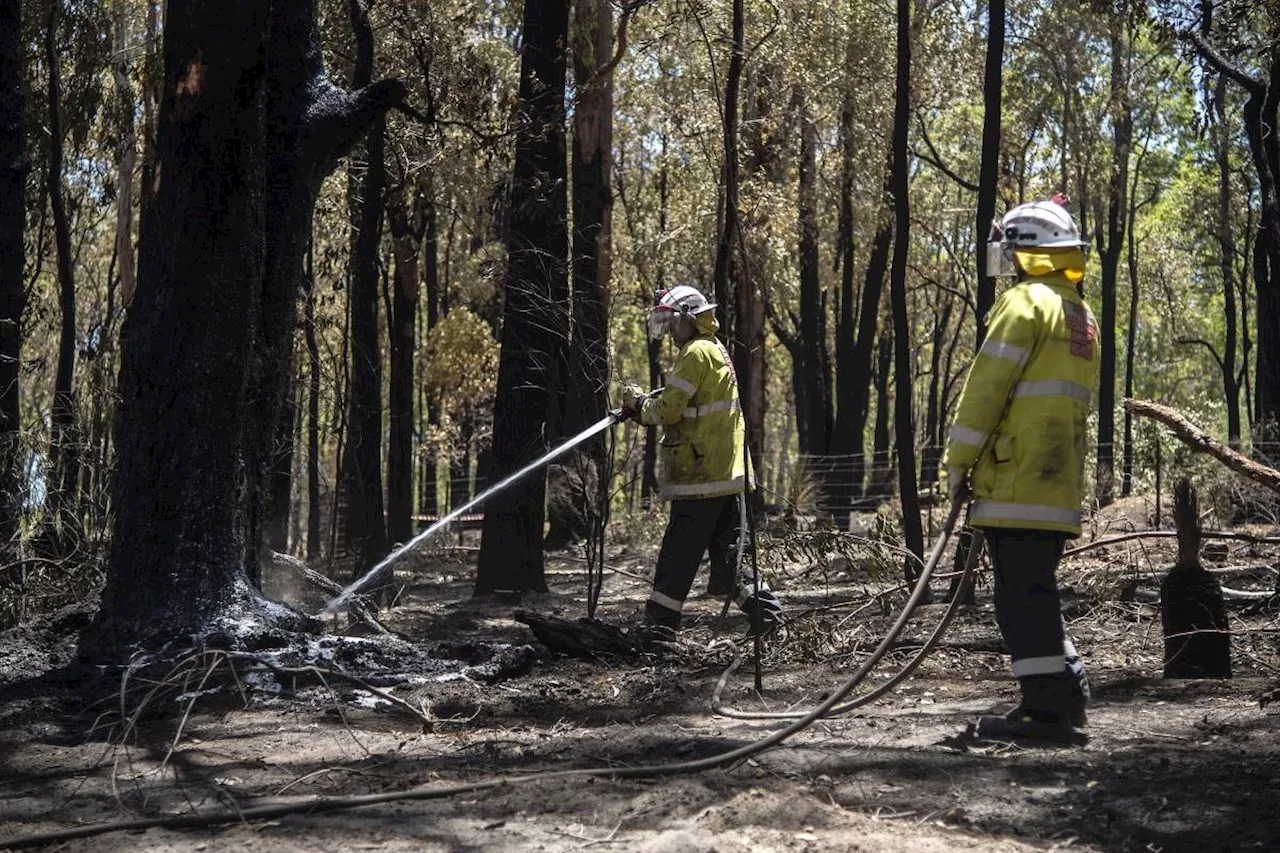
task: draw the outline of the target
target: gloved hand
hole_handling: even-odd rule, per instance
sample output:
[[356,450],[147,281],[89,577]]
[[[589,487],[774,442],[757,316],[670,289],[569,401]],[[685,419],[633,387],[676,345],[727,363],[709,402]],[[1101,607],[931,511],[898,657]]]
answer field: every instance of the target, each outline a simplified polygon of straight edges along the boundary
[[947,471],[948,483],[948,493],[949,499],[953,504],[966,499],[970,496],[969,470],[955,466],[950,466]]
[[633,383],[628,383],[622,388],[621,399],[621,407],[623,419],[638,418],[640,405],[645,393],[641,388]]

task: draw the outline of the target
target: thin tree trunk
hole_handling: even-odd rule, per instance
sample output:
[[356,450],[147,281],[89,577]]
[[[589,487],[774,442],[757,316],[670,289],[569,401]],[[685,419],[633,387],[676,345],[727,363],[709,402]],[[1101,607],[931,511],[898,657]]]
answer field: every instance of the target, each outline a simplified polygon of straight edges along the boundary
[[[358,160],[349,168],[349,193],[353,234],[349,294],[351,310],[351,368],[350,407],[347,430],[346,479],[348,543],[356,557],[355,574],[359,576],[386,554],[388,546],[383,499],[381,467],[382,417],[382,346],[379,324],[378,257],[386,181],[384,155],[385,119],[377,118],[363,145],[363,165]],[[353,82],[356,87],[367,85],[372,80],[374,39],[363,0],[348,0],[357,45]],[[390,573],[375,580],[376,588],[386,599],[394,579]]]
[[1111,88],[1113,139],[1107,215],[1106,243],[1101,254],[1101,277],[1100,377],[1098,411],[1098,439],[1096,481],[1096,499],[1101,507],[1112,503],[1115,491],[1115,412],[1117,288],[1119,264],[1127,235],[1128,177],[1133,124],[1130,92],[1130,43],[1126,11],[1111,15]]
[[315,314],[314,243],[308,246],[305,275],[303,280],[305,297],[304,336],[308,359],[308,396],[306,476],[307,484],[307,532],[306,559],[309,564],[321,557],[320,440],[320,356],[316,330]]
[[[910,231],[908,137],[911,102],[911,0],[897,0],[897,51],[891,181],[896,218],[890,288],[893,315],[895,375],[895,428],[897,448],[899,490],[903,516],[904,544],[917,559],[922,557],[924,547],[917,488],[911,366],[910,329],[908,314],[906,278]],[[912,581],[918,573],[918,564],[909,559],[906,564],[906,577]]]
[[[1127,229],[1129,236],[1127,248],[1127,260],[1130,294],[1126,340],[1126,352],[1124,386],[1126,399],[1132,398],[1135,374],[1140,286],[1136,239],[1134,228],[1137,210],[1136,191],[1130,194]],[[1122,496],[1127,497],[1132,494],[1135,453],[1131,412],[1125,408],[1123,419],[1124,439],[1124,451],[1122,475]],[[1134,190],[1138,186],[1135,175]]]
[[894,341],[890,327],[882,328],[877,346],[878,350],[874,383],[876,394],[876,411],[873,429],[872,446],[872,463],[866,495],[868,499],[878,503],[888,498],[892,494],[893,465],[890,453],[890,411],[893,405],[889,392],[890,378],[893,368]]
[[28,167],[24,120],[24,79],[26,65],[21,37],[21,0],[0,0],[0,554],[10,555],[17,531],[21,502],[18,471],[19,427],[20,423],[21,343],[20,324],[26,301],[24,280],[25,184]]
[[1234,215],[1230,155],[1231,139],[1225,127],[1226,75],[1218,74],[1212,104],[1213,122],[1212,135],[1218,172],[1217,217],[1217,236],[1223,280],[1223,305],[1225,329],[1221,368],[1227,407],[1228,439],[1233,449],[1239,449],[1241,440],[1240,386],[1237,375],[1236,360],[1238,345],[1238,321],[1233,257],[1235,252],[1232,224]]
[[136,284],[135,259],[133,241],[134,173],[137,158],[134,113],[135,97],[130,79],[128,7],[122,3],[116,9],[115,60],[113,64],[113,77],[117,94],[122,104],[126,105],[120,120],[122,124],[116,183],[117,216],[115,250],[121,306],[126,309],[132,299]]
[[63,193],[63,145],[60,60],[58,46],[58,32],[62,11],[61,0],[52,0],[47,23],[45,49],[48,81],[49,139],[48,188],[54,229],[61,324],[51,417],[50,470],[54,473],[47,481],[50,532],[59,551],[69,544],[65,539],[76,515],[79,454],[73,387],[76,347],[76,301],[69,219]]
[[[608,405],[608,299],[611,274],[613,94],[612,71],[600,72],[612,56],[613,16],[610,0],[577,0],[573,25],[573,55],[576,96],[573,119],[572,150],[572,207],[574,231],[572,237],[572,337],[569,387],[571,391],[565,432],[573,435],[600,419]],[[604,438],[592,442],[588,451],[597,462],[603,462]]]
[[718,239],[713,276],[715,301],[720,307],[720,316],[723,338],[732,344],[737,334],[734,301],[738,285],[737,242],[739,238],[739,180],[738,171],[739,151],[738,138],[739,96],[744,59],[744,17],[743,0],[733,0],[731,48],[723,105],[723,157],[721,178],[723,201],[721,231]]
[[273,452],[273,464],[269,475],[263,522],[263,531],[265,542],[268,548],[278,553],[286,553],[288,544],[288,527],[291,505],[295,423],[297,405],[292,389],[278,420]]
[[387,513],[388,537],[391,542],[406,543],[412,536],[414,473],[414,371],[419,290],[419,261],[426,225],[426,201],[421,192],[414,192],[411,184],[393,195],[388,212],[395,264],[391,313],[388,331],[390,339],[387,483]]
[[[652,496],[659,490],[656,473],[657,455],[657,426],[645,426],[644,434],[643,463],[641,485],[641,504],[647,509],[651,504]],[[658,176],[658,224],[659,246],[663,245],[667,235],[669,200],[670,196],[667,164],[668,138],[664,132],[661,141],[661,164]],[[646,345],[646,353],[648,368],[649,388],[656,388],[661,380],[660,342],[649,339]],[[659,291],[667,287],[665,253],[659,248],[657,263],[656,284]]]
[[[518,126],[506,239],[508,255],[493,438],[494,479],[507,475],[544,452],[544,430],[555,432],[564,388],[563,355],[568,336],[568,257],[565,88],[565,47],[568,42],[568,0],[525,0],[519,104],[524,119]],[[486,507],[474,594],[482,595],[501,590],[546,591],[542,538],[546,484],[545,471],[537,471],[490,500]]]
[[820,278],[817,188],[817,128],[803,97],[799,106],[801,128],[798,194],[798,215],[800,298],[800,325],[799,346],[803,385],[804,423],[807,429],[806,453],[824,456],[830,452],[831,438],[830,408],[823,368],[826,343],[826,320]]
[[984,72],[983,102],[984,108],[982,146],[975,232],[977,251],[978,279],[976,313],[977,347],[981,346],[986,334],[986,319],[995,299],[995,279],[987,269],[985,249],[996,214],[998,191],[1002,97],[1002,69],[1005,34],[1005,0],[988,0],[988,34]]

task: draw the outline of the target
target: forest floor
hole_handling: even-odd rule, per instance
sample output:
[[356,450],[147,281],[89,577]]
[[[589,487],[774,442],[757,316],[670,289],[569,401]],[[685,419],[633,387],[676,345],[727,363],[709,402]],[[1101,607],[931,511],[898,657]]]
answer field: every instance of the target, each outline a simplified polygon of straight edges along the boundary
[[[900,688],[865,710],[813,725],[771,751],[720,769],[653,780],[565,779],[509,785],[442,799],[398,802],[324,814],[302,814],[211,829],[120,831],[52,846],[62,851],[666,851],[1032,851],[1236,851],[1280,849],[1278,706],[1260,702],[1280,676],[1276,616],[1232,602],[1234,680],[1162,682],[1162,642],[1154,573],[1173,563],[1168,539],[1111,545],[1066,562],[1061,573],[1065,611],[1094,685],[1087,745],[1068,747],[976,744],[959,737],[978,713],[1008,708],[1016,696],[990,606],[989,573],[980,580],[976,606],[963,609],[940,649]],[[63,667],[72,647],[57,635],[80,624],[19,628],[0,636],[0,843],[28,834],[136,817],[225,810],[279,797],[355,795],[584,767],[618,767],[706,757],[762,738],[779,725],[715,716],[708,703],[729,656],[706,648],[716,634],[742,641],[747,620],[736,612],[717,625],[720,603],[705,596],[705,569],[697,581],[679,646],[664,655],[578,661],[541,652],[525,670],[492,684],[461,670],[399,695],[429,702],[432,726],[350,684],[290,693],[254,677],[216,690],[187,676],[190,689],[166,693],[121,743],[120,724],[146,696]],[[793,621],[788,636],[769,644],[763,662],[763,692],[755,693],[749,664],[730,681],[724,700],[742,709],[808,708],[839,684],[885,631],[905,598],[887,579],[874,580],[855,559],[813,570],[796,561],[776,585]],[[400,573],[406,586],[387,623],[421,648],[457,650],[471,642],[537,645],[528,628],[510,618],[518,602],[470,599],[476,553],[463,546],[413,556]],[[599,617],[619,625],[632,621],[642,608],[658,536],[635,536],[642,544],[609,549],[607,571]],[[1231,543],[1208,562],[1233,589],[1273,589],[1280,547]],[[525,597],[517,606],[575,618],[585,614],[585,567],[571,555],[549,557],[550,594]],[[924,606],[905,635],[922,639],[941,613],[941,605]],[[909,643],[886,659],[886,674],[908,660]]]

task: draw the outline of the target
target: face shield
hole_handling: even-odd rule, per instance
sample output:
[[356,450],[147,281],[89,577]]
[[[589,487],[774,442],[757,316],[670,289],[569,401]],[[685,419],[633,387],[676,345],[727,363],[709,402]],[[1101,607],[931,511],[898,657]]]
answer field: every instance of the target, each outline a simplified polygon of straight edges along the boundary
[[1005,245],[1003,230],[998,221],[993,221],[989,241],[986,246],[986,276],[991,277],[1012,277],[1017,275],[1017,269],[1014,262],[1012,245]]
[[648,325],[649,336],[651,340],[658,341],[666,334],[677,315],[671,308],[660,306],[653,309],[649,314]]

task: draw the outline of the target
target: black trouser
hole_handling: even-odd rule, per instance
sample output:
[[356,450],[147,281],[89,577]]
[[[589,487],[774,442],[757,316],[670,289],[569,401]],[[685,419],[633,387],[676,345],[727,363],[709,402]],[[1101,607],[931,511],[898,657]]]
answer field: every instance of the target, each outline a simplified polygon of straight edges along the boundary
[[998,625],[1011,654],[1014,676],[1021,678],[1040,675],[1070,675],[1081,680],[1085,674],[1074,646],[1066,632],[1056,580],[1056,570],[1062,556],[1066,536],[1055,531],[984,528],[983,532],[994,568],[994,600]]
[[704,553],[710,552],[713,586],[727,586],[732,583],[739,606],[756,595],[772,595],[762,580],[760,593],[753,593],[750,583],[737,578],[737,549],[740,533],[740,495],[729,495],[721,497],[675,500],[671,502],[670,516],[657,561],[653,589],[644,611],[648,621],[673,627],[679,627],[681,613]]

